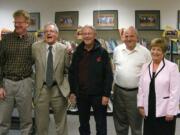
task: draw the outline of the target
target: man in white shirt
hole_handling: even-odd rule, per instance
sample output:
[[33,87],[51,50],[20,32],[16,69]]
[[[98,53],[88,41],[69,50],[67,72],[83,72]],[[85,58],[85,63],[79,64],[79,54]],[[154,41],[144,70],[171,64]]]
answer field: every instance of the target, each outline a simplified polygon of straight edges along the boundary
[[142,133],[142,119],[139,113],[138,114],[137,103],[137,97],[138,85],[140,73],[141,68],[143,64],[151,60],[150,52],[144,47],[138,43],[138,34],[134,27],[130,26],[132,27],[130,27],[124,31],[124,43],[116,47],[114,51],[113,61],[115,70],[114,75],[114,83],[115,81],[114,90],[114,99],[113,104],[114,110],[113,114],[115,127],[117,135],[128,135],[128,132],[129,126],[131,127],[132,135],[141,135]]

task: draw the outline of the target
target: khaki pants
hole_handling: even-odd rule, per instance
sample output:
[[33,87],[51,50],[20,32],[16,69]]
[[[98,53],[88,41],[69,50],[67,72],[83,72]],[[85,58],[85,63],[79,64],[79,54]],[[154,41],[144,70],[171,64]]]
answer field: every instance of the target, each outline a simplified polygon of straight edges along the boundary
[[48,135],[49,121],[49,111],[50,107],[52,108],[54,116],[56,127],[56,129],[57,135],[67,135],[67,100],[62,94],[56,85],[51,88],[47,88],[46,85],[44,85],[38,98],[35,105],[35,113],[36,131],[37,131],[36,134],[39,135]]
[[28,135],[31,133],[32,123],[32,79],[30,78],[26,78],[26,79],[18,81],[13,81],[8,79],[4,79],[4,85],[6,92],[6,96],[5,100],[1,100],[0,103],[0,135],[7,135],[11,125],[11,117],[13,110],[16,104],[17,109],[19,113],[20,121],[20,125],[21,135]]

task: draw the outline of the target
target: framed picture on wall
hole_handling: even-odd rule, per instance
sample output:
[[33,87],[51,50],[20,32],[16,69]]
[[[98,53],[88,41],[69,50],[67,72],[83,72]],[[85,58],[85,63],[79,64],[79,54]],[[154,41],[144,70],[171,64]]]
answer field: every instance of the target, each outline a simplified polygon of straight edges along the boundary
[[177,28],[180,29],[180,10],[178,10],[177,23]]
[[118,29],[118,10],[95,10],[97,11],[93,11],[93,26],[97,29]]
[[55,22],[57,25],[60,31],[61,30],[76,30],[78,27],[78,22],[79,12],[77,11],[66,11],[62,12],[56,12],[55,15]]
[[136,10],[135,13],[135,25],[138,30],[160,30],[160,10]]
[[39,30],[40,28],[40,13],[38,12],[31,12],[30,15],[30,26],[28,27],[28,31],[34,32]]

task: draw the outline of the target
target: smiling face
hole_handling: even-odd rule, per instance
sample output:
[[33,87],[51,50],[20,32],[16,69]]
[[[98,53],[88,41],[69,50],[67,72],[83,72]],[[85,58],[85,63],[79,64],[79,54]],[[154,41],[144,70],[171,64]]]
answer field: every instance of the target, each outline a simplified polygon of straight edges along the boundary
[[90,46],[94,45],[94,41],[96,37],[96,33],[95,30],[94,30],[90,27],[84,27],[82,30],[82,38],[86,46]]
[[156,63],[160,63],[162,59],[163,59],[166,52],[167,48],[166,44],[164,40],[160,38],[156,38],[152,40],[150,46],[151,53],[152,59],[153,62]]
[[28,29],[29,24],[25,17],[23,16],[18,16],[14,17],[14,22],[15,32],[19,35],[24,35],[27,31],[27,27]]
[[56,30],[54,25],[47,25],[44,30],[44,33],[45,37],[44,35],[45,41],[45,42],[49,44],[50,45],[54,44],[57,40],[58,38],[58,32]]
[[160,63],[160,61],[164,58],[164,54],[161,48],[162,47],[155,46],[151,48],[151,54],[153,62]]
[[124,37],[124,43],[126,44],[126,48],[129,50],[133,50],[135,47],[138,40],[138,38],[135,28],[133,28],[131,27],[127,29],[124,34],[125,34]]

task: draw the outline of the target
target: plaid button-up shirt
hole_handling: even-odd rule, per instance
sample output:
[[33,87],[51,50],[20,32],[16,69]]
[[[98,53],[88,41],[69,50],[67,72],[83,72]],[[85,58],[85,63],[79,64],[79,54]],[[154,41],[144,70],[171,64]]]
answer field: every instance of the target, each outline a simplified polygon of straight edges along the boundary
[[18,80],[28,77],[32,74],[32,66],[33,62],[31,54],[32,52],[31,53],[32,48],[31,48],[33,43],[35,42],[35,39],[33,35],[29,34],[29,33],[21,37],[20,37],[14,32],[6,35],[5,34],[3,38],[0,42],[0,86],[2,86],[3,78],[7,78],[15,81]]

